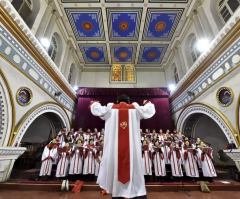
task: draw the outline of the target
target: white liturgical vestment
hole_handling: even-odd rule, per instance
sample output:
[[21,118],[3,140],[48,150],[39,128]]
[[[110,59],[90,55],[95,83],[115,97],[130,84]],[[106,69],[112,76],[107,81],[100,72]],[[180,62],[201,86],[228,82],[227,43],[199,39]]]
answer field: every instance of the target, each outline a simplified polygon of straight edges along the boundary
[[[107,192],[112,194],[112,197],[122,197],[131,198],[139,196],[146,195],[142,157],[141,141],[140,128],[140,119],[146,119],[151,118],[155,113],[155,108],[153,103],[149,102],[143,106],[139,106],[137,103],[133,103],[130,105],[122,101],[119,105],[120,109],[114,107],[119,106],[115,104],[110,103],[106,106],[102,106],[99,102],[94,102],[91,106],[91,111],[93,115],[98,116],[105,121],[105,132],[103,152],[99,173],[97,181],[101,188],[105,189]],[[123,183],[119,181],[119,172],[118,167],[119,163],[118,160],[121,161],[118,157],[121,146],[118,145],[120,139],[119,135],[121,132],[120,127],[123,127],[125,130],[126,125],[128,129],[129,151],[129,180]],[[124,121],[123,125],[119,124],[121,107],[124,109],[124,106],[131,106],[132,108],[128,110],[128,121]],[[128,173],[128,167],[126,167],[126,173]]]

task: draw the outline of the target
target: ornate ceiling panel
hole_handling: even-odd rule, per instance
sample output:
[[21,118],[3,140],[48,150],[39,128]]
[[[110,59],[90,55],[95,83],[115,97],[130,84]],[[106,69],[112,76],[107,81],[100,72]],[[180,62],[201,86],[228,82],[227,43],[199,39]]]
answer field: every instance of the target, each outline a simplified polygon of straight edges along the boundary
[[64,15],[65,20],[63,20],[70,35],[73,35],[76,43],[79,48],[79,57],[85,67],[108,67],[115,63],[130,63],[134,64],[138,67],[154,67],[161,68],[162,64],[168,59],[171,49],[171,45],[175,39],[179,36],[186,20],[186,13],[190,6],[191,0],[121,0],[58,0],[60,6],[66,15]]

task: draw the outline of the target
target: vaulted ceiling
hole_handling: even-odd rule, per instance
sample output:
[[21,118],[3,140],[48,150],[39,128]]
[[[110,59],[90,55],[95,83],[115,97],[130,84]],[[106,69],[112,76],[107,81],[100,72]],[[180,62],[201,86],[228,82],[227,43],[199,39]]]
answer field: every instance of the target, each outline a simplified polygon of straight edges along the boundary
[[64,13],[64,19],[65,26],[69,34],[73,36],[76,43],[78,53],[80,60],[85,67],[108,67],[116,63],[129,63],[133,64],[137,67],[154,67],[161,68],[163,63],[167,60],[171,50],[171,45],[175,38],[180,35],[181,31],[186,20],[186,14],[188,11],[192,0],[58,0],[61,7]]

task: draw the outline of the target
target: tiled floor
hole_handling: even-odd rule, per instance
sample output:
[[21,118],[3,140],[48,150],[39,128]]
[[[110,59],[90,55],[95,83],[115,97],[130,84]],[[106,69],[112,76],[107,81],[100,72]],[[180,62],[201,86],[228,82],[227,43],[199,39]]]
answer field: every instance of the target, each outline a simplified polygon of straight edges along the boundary
[[[54,192],[32,191],[22,191],[0,190],[0,199],[108,199],[112,198],[109,195],[105,196],[101,196],[99,192],[95,192],[87,191],[79,193],[68,193]],[[152,192],[148,193],[148,199],[190,199],[188,198],[195,199],[239,199],[240,197],[240,191],[238,192],[227,192],[220,191],[216,192],[207,193],[197,192]]]

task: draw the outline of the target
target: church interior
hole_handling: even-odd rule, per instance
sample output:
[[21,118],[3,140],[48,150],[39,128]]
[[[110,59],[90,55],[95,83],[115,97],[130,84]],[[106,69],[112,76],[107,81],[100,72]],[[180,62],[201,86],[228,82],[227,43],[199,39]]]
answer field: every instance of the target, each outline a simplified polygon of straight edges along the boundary
[[[0,0],[0,186],[0,198],[24,198],[32,198],[31,194],[53,198],[111,198],[106,190],[100,188],[96,183],[103,155],[105,128],[103,120],[91,114],[91,104],[97,101],[106,106],[109,102],[116,103],[117,96],[124,94],[130,97],[131,103],[136,102],[142,106],[150,102],[155,105],[155,113],[152,118],[141,121],[137,132],[140,136],[144,175],[148,198],[206,198],[223,198],[231,195],[232,199],[239,198],[240,184],[240,89],[239,85],[240,71],[240,0],[54,0]],[[207,196],[202,196],[201,192],[212,192]],[[68,192],[80,192],[70,196]],[[66,195],[59,195],[62,190]]]

